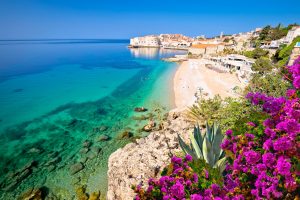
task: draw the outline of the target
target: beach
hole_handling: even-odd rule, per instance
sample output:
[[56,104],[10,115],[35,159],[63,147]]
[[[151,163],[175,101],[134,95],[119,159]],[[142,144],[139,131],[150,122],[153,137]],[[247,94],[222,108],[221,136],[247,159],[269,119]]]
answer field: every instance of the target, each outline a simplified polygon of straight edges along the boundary
[[190,59],[181,63],[176,72],[174,78],[174,85],[175,104],[178,109],[183,109],[188,106],[191,106],[197,99],[195,93],[201,90],[204,97],[209,98],[215,95],[219,94],[222,98],[229,97],[234,97],[238,95],[233,92],[233,89],[237,86],[242,87],[241,83],[238,79],[235,74],[225,73],[220,73],[206,67],[203,63],[201,59]]

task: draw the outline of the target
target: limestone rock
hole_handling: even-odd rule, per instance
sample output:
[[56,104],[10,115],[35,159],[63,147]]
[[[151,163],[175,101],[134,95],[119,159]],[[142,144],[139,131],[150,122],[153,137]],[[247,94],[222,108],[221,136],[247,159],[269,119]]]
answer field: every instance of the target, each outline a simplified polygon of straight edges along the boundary
[[101,149],[101,148],[97,146],[93,146],[91,149],[91,152],[95,153],[97,155],[100,153]]
[[79,162],[80,163],[76,163],[74,164],[70,167],[70,171],[71,175],[73,175],[77,173],[83,169],[84,167],[84,165],[83,164]]
[[55,165],[51,165],[47,167],[47,169],[49,172],[53,172],[51,171],[55,170],[56,166]]
[[109,136],[108,136],[104,134],[102,136],[101,134],[98,138],[98,141],[105,141],[109,140]]
[[82,145],[84,148],[89,148],[90,147],[92,143],[90,141],[86,140],[85,140]]
[[121,132],[117,137],[117,139],[127,139],[133,137],[133,133],[129,131],[123,131],[125,132]]
[[188,133],[193,130],[193,126],[187,122],[179,115],[174,120],[171,114],[168,117],[169,124],[167,123],[163,124],[164,129],[159,131],[152,131],[147,137],[136,140],[136,143],[127,144],[124,148],[118,149],[117,151],[110,155],[108,165],[108,185],[107,200],[132,200],[134,197],[134,193],[130,186],[137,185],[141,183],[146,184],[150,177],[158,177],[162,169],[169,164],[172,156],[176,153],[181,151],[178,144],[177,133],[185,140],[188,141]]
[[108,129],[108,128],[109,127],[103,125],[99,127],[99,131],[102,131],[100,132],[105,131]]
[[36,189],[32,188],[25,192],[20,196],[19,197],[18,199],[21,200],[40,200],[44,199],[42,197],[42,191],[40,189]]
[[39,154],[43,151],[41,149],[33,147],[34,148],[29,149],[28,152],[28,153],[33,154]]
[[82,154],[86,154],[89,150],[89,148],[85,148],[87,147],[83,148],[79,151],[81,155]]

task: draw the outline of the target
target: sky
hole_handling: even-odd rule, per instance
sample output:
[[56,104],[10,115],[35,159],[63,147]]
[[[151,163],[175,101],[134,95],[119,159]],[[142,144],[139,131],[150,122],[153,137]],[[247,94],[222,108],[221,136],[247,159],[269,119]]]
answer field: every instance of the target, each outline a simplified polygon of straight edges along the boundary
[[121,0],[0,0],[0,39],[54,39],[58,38],[65,39],[96,39],[100,38],[111,39],[125,39],[136,36],[141,36],[149,34],[172,33],[180,33],[192,37],[200,35],[204,35],[209,37],[218,35],[222,32],[229,34],[249,31],[269,24],[274,26],[280,23],[285,25],[296,22],[300,24],[300,0],[253,0],[249,1],[245,0],[216,0],[212,1],[194,0]]

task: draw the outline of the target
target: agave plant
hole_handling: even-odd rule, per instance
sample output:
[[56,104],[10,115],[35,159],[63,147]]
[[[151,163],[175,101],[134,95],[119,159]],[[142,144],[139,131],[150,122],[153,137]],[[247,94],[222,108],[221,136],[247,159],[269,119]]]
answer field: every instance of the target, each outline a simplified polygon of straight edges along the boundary
[[211,127],[207,122],[206,125],[206,131],[202,136],[201,131],[199,125],[198,125],[194,127],[194,131],[190,134],[190,138],[191,144],[189,145],[185,143],[179,135],[178,136],[179,144],[182,149],[185,153],[185,154],[189,154],[195,159],[204,159],[211,167],[215,168],[219,168],[221,174],[224,170],[226,165],[226,159],[225,154],[221,148],[220,145],[222,142],[224,137],[219,126],[215,121]]

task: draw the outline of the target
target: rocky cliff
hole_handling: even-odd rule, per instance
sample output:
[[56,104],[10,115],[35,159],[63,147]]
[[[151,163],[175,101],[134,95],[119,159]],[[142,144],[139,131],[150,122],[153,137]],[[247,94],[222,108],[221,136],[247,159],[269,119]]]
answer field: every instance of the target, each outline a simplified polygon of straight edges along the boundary
[[130,186],[142,183],[147,185],[147,180],[151,177],[159,177],[160,172],[166,165],[170,163],[170,157],[180,151],[180,149],[177,138],[177,133],[186,140],[188,139],[188,134],[193,128],[180,114],[170,113],[168,119],[165,123],[163,130],[150,133],[146,138],[138,139],[135,143],[131,143],[111,154],[108,165],[108,187],[107,200],[132,200],[134,197],[134,193]]

